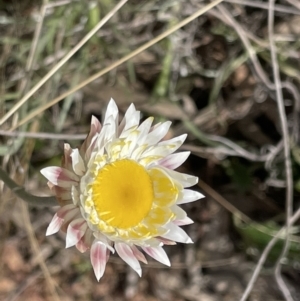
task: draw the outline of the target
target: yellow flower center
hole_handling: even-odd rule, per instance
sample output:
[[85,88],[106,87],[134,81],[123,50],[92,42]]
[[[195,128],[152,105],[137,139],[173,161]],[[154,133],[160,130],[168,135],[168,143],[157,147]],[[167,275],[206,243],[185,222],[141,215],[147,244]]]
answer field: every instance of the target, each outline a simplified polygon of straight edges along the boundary
[[92,185],[93,197],[94,206],[100,219],[110,226],[122,229],[133,227],[140,223],[147,215],[151,209],[154,197],[153,187],[151,179],[144,167],[143,167],[136,162],[128,159],[123,159],[106,165],[99,171]]

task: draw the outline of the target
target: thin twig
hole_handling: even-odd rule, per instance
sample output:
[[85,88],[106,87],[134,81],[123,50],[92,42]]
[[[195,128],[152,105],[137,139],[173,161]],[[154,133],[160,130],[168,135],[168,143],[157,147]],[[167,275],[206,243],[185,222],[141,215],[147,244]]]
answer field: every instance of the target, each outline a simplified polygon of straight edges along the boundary
[[223,207],[234,215],[236,216],[243,221],[249,224],[254,222],[246,215],[230,203],[216,191],[203,181],[200,179],[199,178],[198,185],[206,194],[210,196],[216,201]]
[[265,73],[256,55],[256,51],[255,50],[252,46],[247,36],[245,31],[239,23],[234,19],[230,13],[225,7],[224,5],[220,5],[219,4],[218,9],[224,16],[230,25],[235,29],[246,49],[253,64],[257,74],[262,81],[269,89],[273,89],[273,85]]
[[31,205],[44,206],[59,206],[55,197],[42,197],[34,196],[25,191],[25,189],[14,182],[1,167],[0,170],[0,180],[4,182],[6,186],[10,188],[15,195]]
[[[256,1],[250,0],[252,1],[242,0],[224,0],[224,2],[226,2],[238,4],[242,5],[247,6],[265,9],[267,10],[269,8],[267,3]],[[274,7],[274,11],[284,13],[300,15],[300,11],[298,11],[290,7],[282,5],[275,5]],[[296,3],[296,1],[294,0],[285,0],[288,2],[292,4],[292,2]]]
[[274,41],[274,4],[275,0],[269,0],[268,25],[268,32],[269,38],[272,63],[273,75],[275,83],[276,91],[276,96],[279,115],[281,124],[284,147],[284,157],[286,176],[286,224],[287,234],[286,234],[284,247],[281,254],[278,259],[275,268],[275,277],[278,284],[286,300],[287,301],[294,301],[289,290],[281,276],[281,260],[287,255],[289,248],[289,241],[290,219],[292,215],[293,207],[293,178],[291,165],[290,150],[289,137],[287,121],[283,99],[279,70],[278,61],[277,63],[276,47]]
[[[299,1],[291,0],[285,0],[292,5],[299,10],[300,10],[300,5]],[[300,14],[300,11],[299,12]]]
[[[200,9],[192,15],[177,24],[150,41],[146,43],[137,49],[120,59],[114,63],[98,72],[87,79],[75,87],[71,89],[54,99],[50,101],[45,105],[36,109],[25,118],[18,123],[17,126],[12,127],[10,130],[14,130],[18,127],[26,123],[33,118],[71,94],[77,91],[93,81],[117,67],[140,53],[150,47],[157,43],[163,39],[189,23],[198,17],[217,5],[224,0],[216,0],[211,3]],[[1,120],[0,123],[1,126]]]
[[68,52],[66,56],[55,65],[37,84],[29,91],[25,95],[20,101],[11,108],[11,110],[6,113],[0,120],[0,126],[21,107],[39,88],[50,78],[77,52],[103,25],[125,4],[128,0],[122,0],[94,27],[73,49]]
[[34,233],[34,231],[32,227],[29,215],[27,204],[22,202],[21,205],[24,221],[26,231],[32,248],[33,254],[37,259],[39,265],[41,269],[42,270],[48,285],[49,292],[54,301],[59,301],[60,299],[57,292],[55,287],[55,283],[52,278],[47,266],[42,256],[40,256],[41,252],[41,251],[38,244],[37,239]]
[[0,136],[17,137],[33,138],[38,139],[47,139],[52,140],[50,139],[57,140],[82,140],[86,138],[87,134],[61,134],[42,132],[31,133],[29,132],[10,132],[2,130],[0,130]]

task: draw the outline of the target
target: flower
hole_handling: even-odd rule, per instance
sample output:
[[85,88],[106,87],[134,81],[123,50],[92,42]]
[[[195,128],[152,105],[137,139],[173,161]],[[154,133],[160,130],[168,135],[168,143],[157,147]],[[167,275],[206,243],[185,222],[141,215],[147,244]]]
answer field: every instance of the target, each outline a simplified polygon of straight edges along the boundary
[[185,188],[195,185],[198,181],[197,177],[173,171],[186,160],[190,153],[186,152],[174,153],[186,139],[186,134],[166,141],[162,140],[168,132],[171,122],[167,121],[151,127],[154,117],[150,117],[140,124],[140,114],[132,103],[126,112],[123,120],[119,125],[118,109],[116,104],[112,98],[108,105],[103,125],[96,118],[92,116],[90,132],[80,148],[72,149],[69,144],[64,144],[64,155],[62,161],[62,167],[48,167],[41,170],[42,174],[49,180],[48,185],[55,195],[61,207],[54,216],[47,230],[46,235],[54,234],[62,228],[66,233],[66,248],[76,245],[79,252],[84,252],[90,249],[90,259],[98,282],[103,275],[110,252],[117,252],[119,256],[141,276],[141,269],[139,261],[148,263],[141,250],[161,263],[170,266],[169,259],[162,246],[177,243],[192,243],[192,239],[179,227],[193,222],[178,205],[194,201],[203,197],[200,193]]

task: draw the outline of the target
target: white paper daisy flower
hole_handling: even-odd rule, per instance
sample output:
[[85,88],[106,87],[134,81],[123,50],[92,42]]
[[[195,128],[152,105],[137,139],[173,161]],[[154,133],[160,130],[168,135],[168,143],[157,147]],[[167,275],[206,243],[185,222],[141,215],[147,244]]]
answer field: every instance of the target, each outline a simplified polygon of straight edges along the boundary
[[169,259],[163,248],[163,244],[192,243],[192,239],[179,227],[193,222],[178,205],[194,201],[203,197],[200,193],[185,188],[195,185],[198,181],[197,177],[173,171],[187,159],[189,152],[174,153],[184,142],[186,135],[182,135],[162,142],[171,125],[169,121],[152,126],[153,117],[150,117],[140,124],[140,112],[136,110],[132,103],[127,111],[123,120],[119,125],[118,109],[115,102],[111,100],[108,105],[103,125],[94,117],[92,117],[90,132],[80,148],[72,149],[69,144],[65,144],[64,154],[61,167],[48,167],[40,171],[49,180],[48,185],[55,195],[61,207],[54,216],[47,230],[46,235],[54,234],[62,228],[66,233],[66,247],[76,246],[81,253],[90,249],[91,262],[98,282],[103,275],[110,252],[115,252],[141,276],[141,269],[139,261],[147,263],[146,259],[141,250],[165,265],[170,265]]

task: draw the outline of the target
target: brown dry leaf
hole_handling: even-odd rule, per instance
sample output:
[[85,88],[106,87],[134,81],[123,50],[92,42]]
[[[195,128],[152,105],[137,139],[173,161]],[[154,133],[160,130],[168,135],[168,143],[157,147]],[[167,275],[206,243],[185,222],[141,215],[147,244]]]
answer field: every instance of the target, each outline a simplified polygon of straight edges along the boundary
[[293,34],[299,35],[300,33],[300,16],[294,16],[290,18],[289,22],[286,22],[286,21],[279,24],[275,27],[277,32],[284,35]]
[[0,279],[0,294],[5,293],[7,293],[11,291],[16,287],[16,283],[10,279],[8,278],[2,278],[4,279]]
[[233,82],[234,86],[238,86],[246,80],[247,77],[248,79],[249,73],[248,67],[244,64],[240,66],[235,70],[233,77]]
[[182,120],[186,119],[187,117],[185,113],[178,105],[168,102],[160,102],[162,103],[150,104],[145,104],[137,107],[140,109],[145,112],[159,116],[163,116],[171,120],[177,119]]
[[16,243],[6,243],[4,247],[3,252],[2,259],[5,265],[13,272],[18,272],[27,270],[27,266],[24,261],[18,249],[18,247]]

